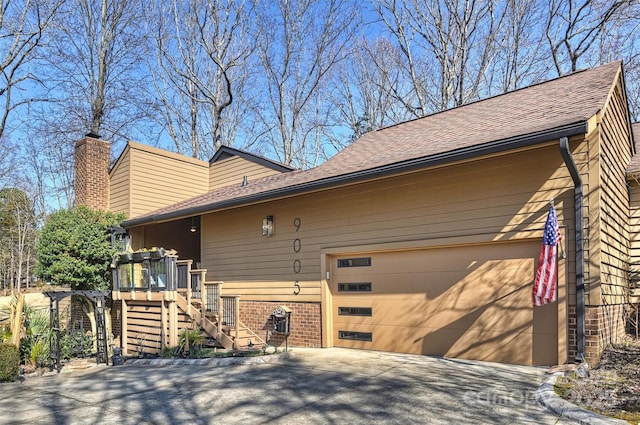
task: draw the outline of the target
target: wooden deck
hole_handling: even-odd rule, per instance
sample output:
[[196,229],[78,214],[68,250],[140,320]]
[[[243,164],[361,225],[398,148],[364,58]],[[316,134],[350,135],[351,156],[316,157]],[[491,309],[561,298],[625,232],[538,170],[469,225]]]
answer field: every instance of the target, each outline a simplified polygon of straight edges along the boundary
[[[198,269],[191,269],[192,260],[179,260],[174,263],[176,269],[169,271],[170,280],[164,288],[152,287],[142,288],[135,284],[123,289],[114,284],[113,300],[122,302],[121,325],[121,342],[124,355],[159,354],[164,347],[178,347],[181,332],[198,329],[204,334],[207,341],[223,348],[239,350],[249,346],[263,346],[265,341],[240,322],[240,296],[223,296],[223,282],[206,281],[206,270]],[[176,282],[171,282],[171,276],[175,276]]]

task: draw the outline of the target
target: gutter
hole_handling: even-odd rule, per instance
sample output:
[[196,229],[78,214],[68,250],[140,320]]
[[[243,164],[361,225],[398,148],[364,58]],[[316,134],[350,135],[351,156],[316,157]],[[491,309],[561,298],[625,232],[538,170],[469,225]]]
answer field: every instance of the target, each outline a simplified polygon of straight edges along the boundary
[[454,150],[428,156],[390,164],[374,168],[293,185],[247,195],[232,199],[191,207],[169,212],[145,216],[124,221],[121,226],[129,227],[148,224],[212,212],[216,210],[242,206],[248,204],[266,201],[282,197],[289,196],[361,182],[375,178],[379,178],[422,169],[435,166],[535,145],[557,139],[586,133],[587,127],[586,121],[580,121],[550,129]]
[[574,182],[575,235],[576,247],[575,259],[576,289],[576,311],[577,333],[577,347],[576,362],[583,362],[585,350],[585,297],[584,274],[584,247],[583,224],[583,189],[581,177],[569,148],[568,137],[561,137],[559,144],[560,150],[564,161]]

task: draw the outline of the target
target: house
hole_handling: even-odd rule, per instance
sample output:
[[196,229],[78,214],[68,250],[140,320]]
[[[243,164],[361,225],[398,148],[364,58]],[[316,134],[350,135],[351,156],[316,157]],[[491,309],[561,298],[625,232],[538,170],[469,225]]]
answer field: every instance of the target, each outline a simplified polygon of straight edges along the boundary
[[[273,311],[281,305],[290,311],[289,344],[296,346],[341,347],[433,355],[531,365],[550,365],[584,359],[595,363],[604,346],[623,335],[630,298],[630,264],[638,260],[640,245],[637,235],[640,162],[633,160],[635,148],[626,95],[622,63],[616,62],[368,133],[329,160],[310,170],[298,170],[225,146],[208,163],[130,142],[111,169],[90,162],[108,153],[108,144],[89,136],[77,144],[78,176],[80,186],[93,171],[102,175],[90,190],[76,190],[82,204],[128,213],[124,224],[135,248],[158,246],[177,249],[179,259],[191,259],[201,282],[223,282],[223,294],[236,297],[240,321],[256,335],[268,335]],[[558,302],[532,308],[532,289],[546,216],[551,203],[556,210],[562,236],[558,261]],[[82,198],[84,191],[97,200]],[[161,318],[171,309],[164,305]]]

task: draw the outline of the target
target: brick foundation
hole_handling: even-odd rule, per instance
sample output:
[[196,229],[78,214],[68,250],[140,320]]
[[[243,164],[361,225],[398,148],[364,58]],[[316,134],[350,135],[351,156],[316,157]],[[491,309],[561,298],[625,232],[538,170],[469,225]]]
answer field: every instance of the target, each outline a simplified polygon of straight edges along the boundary
[[[585,360],[591,365],[597,365],[600,360],[600,356],[606,346],[619,342],[626,332],[626,312],[625,305],[618,304],[616,305],[590,306],[585,306]],[[577,319],[575,306],[569,306],[569,333],[568,337],[569,345],[569,359],[575,359],[577,352]]]
[[[285,306],[291,309],[291,319],[290,334],[288,340],[289,346],[308,347],[321,347],[321,307],[320,303],[263,302],[240,300],[240,320],[255,333],[264,340],[267,334],[267,329],[270,325],[269,317],[278,306]],[[284,346],[285,342],[284,336],[270,333],[268,343],[277,347]]]

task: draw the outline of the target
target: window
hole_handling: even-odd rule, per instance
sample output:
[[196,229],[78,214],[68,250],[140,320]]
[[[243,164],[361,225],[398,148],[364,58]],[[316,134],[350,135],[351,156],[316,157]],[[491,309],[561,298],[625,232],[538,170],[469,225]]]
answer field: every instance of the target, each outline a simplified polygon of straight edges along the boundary
[[338,292],[372,292],[372,282],[357,282],[355,283],[338,283]]
[[355,267],[367,267],[371,266],[371,257],[361,257],[357,258],[338,259],[337,264],[338,268]]
[[372,342],[372,333],[363,332],[347,331],[339,331],[339,339]]
[[357,316],[372,316],[372,307],[338,307],[338,315]]

